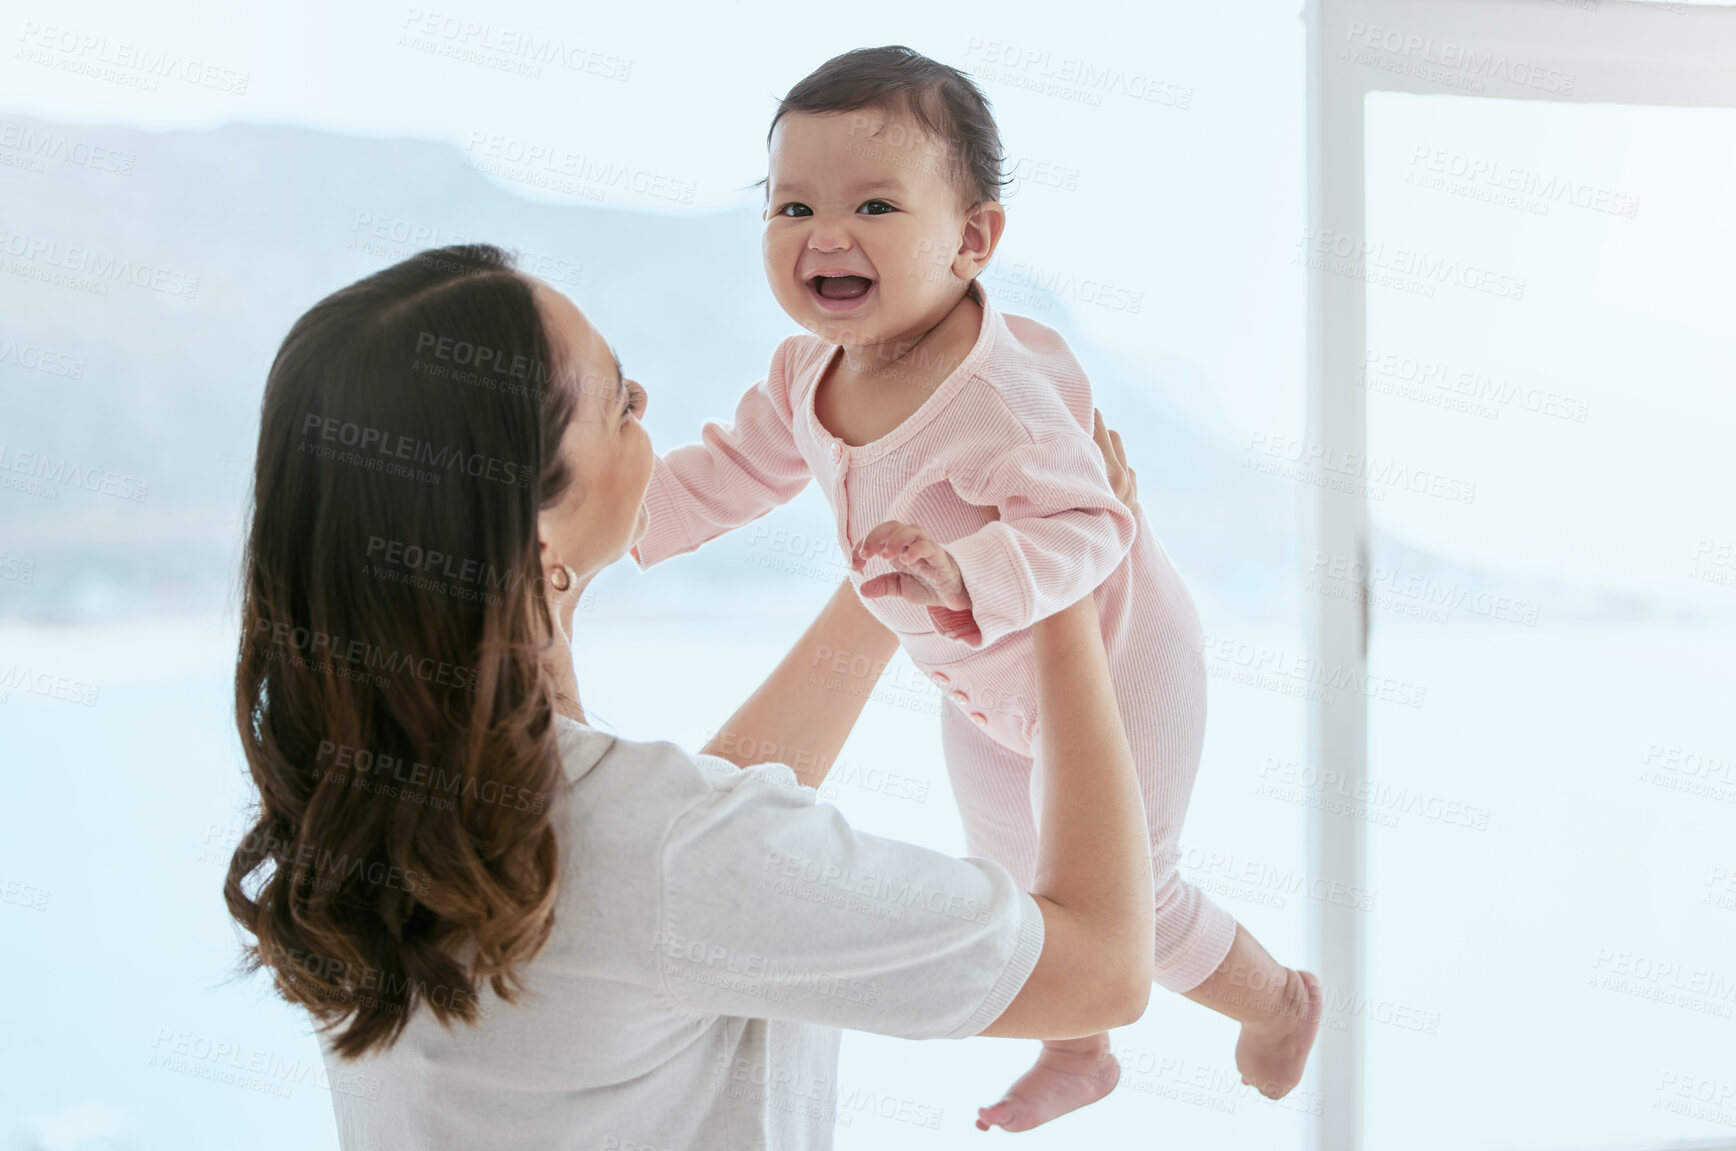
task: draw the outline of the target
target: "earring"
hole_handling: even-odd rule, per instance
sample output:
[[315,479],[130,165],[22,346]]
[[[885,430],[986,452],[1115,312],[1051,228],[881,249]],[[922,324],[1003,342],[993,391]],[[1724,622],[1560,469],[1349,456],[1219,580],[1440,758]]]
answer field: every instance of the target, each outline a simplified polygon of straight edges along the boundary
[[551,573],[549,579],[555,590],[563,592],[570,589],[572,581],[573,574],[567,566],[563,564],[557,568],[555,573]]

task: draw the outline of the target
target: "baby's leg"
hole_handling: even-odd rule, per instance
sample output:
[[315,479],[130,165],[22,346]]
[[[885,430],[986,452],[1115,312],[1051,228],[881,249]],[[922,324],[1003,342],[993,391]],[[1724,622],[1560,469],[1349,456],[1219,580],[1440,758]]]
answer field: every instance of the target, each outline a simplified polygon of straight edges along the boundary
[[1028,891],[1034,879],[1038,837],[1031,801],[1032,760],[993,741],[956,706],[943,702],[942,743],[950,782],[964,827],[967,851],[972,855],[992,859],[1004,866],[1021,889]]
[[[956,708],[947,705],[942,718],[943,744],[951,784],[962,816],[968,852],[1000,862],[1024,891],[1033,884],[1038,843],[1032,792],[1033,761],[990,740]],[[980,1109],[977,1125],[982,1131],[998,1125],[1009,1131],[1023,1131],[1102,1098],[1119,1080],[1119,1065],[1111,1053],[1107,1033],[1081,1039],[1046,1042],[1036,1064],[1011,1087],[994,1107]]]
[[1282,967],[1238,922],[1230,952],[1212,975],[1184,994],[1193,1001],[1209,1007],[1243,1024],[1236,1049],[1236,1062],[1244,1081],[1274,1100],[1282,1097],[1299,1082],[1321,1019],[1322,995],[1317,978],[1312,973]]
[[1243,1024],[1235,1054],[1243,1079],[1271,1098],[1280,1098],[1298,1083],[1319,1024],[1321,995],[1315,976],[1280,966],[1236,920],[1178,873],[1179,838],[1200,759],[1205,723],[1205,675],[1196,655],[1178,645],[1162,655],[1148,654],[1140,675],[1116,676],[1118,702],[1135,760],[1151,838],[1156,898],[1155,981]]

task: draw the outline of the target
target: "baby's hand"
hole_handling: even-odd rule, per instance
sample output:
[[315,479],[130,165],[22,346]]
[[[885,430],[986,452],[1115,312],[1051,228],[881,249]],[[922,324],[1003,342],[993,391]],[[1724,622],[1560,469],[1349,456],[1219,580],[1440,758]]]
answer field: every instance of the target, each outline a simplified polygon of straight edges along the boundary
[[863,583],[859,590],[863,599],[895,596],[920,606],[938,606],[957,611],[969,611],[973,605],[960,569],[948,552],[921,526],[888,521],[874,528],[856,548],[852,558],[853,569],[861,572],[870,558],[886,558],[896,570]]

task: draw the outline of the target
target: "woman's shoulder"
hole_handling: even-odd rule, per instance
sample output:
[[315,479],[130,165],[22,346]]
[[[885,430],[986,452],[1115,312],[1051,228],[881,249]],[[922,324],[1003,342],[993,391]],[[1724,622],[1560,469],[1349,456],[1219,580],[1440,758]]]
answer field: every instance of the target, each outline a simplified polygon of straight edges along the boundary
[[561,716],[558,737],[569,788],[576,793],[595,795],[597,802],[632,805],[616,810],[623,813],[630,810],[648,821],[674,822],[694,806],[723,793],[769,789],[771,796],[797,804],[814,803],[815,791],[800,784],[790,767],[774,762],[743,769],[719,757],[693,753],[673,742],[628,740]]

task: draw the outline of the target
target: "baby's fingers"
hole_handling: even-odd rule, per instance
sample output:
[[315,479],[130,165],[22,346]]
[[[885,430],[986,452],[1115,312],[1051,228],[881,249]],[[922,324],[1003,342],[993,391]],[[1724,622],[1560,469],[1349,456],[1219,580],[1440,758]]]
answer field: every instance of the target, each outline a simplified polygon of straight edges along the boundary
[[938,574],[949,573],[956,568],[956,564],[942,546],[927,537],[923,536],[911,542],[895,560],[906,567],[918,567]]
[[908,525],[891,536],[882,548],[882,554],[894,563],[906,565],[910,564],[919,553],[919,549],[930,546],[931,542],[924,529],[913,525]]
[[880,524],[870,531],[856,547],[853,557],[853,565],[858,571],[864,566],[866,559],[881,554],[886,543],[895,533],[910,526],[895,520],[891,520]]
[[900,572],[891,572],[864,582],[859,589],[859,595],[864,599],[895,597],[920,605],[935,602],[932,593],[920,580]]
[[917,542],[931,538],[921,526],[889,521],[872,530],[857,550],[857,554],[864,562],[869,558],[881,556],[897,562],[906,549]]

